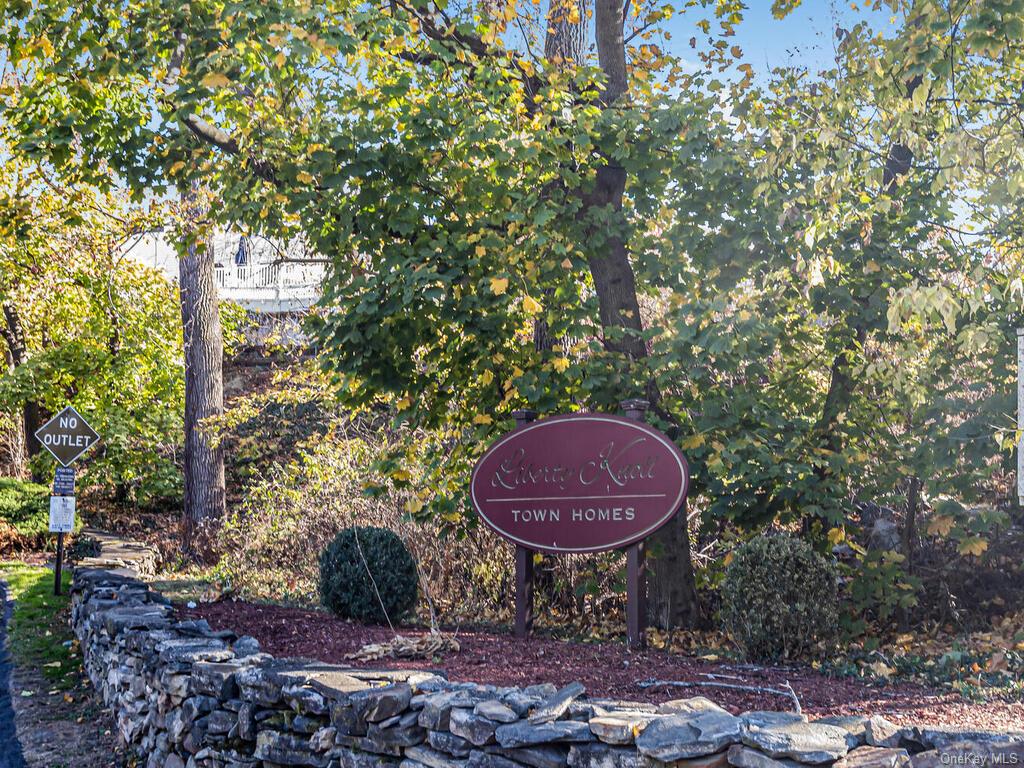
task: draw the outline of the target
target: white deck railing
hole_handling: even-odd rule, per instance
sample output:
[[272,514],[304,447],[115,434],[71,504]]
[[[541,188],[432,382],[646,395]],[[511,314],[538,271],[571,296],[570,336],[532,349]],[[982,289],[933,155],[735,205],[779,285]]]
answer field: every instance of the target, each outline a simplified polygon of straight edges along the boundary
[[288,309],[309,308],[320,296],[324,270],[323,265],[286,262],[240,266],[217,266],[215,272],[219,293],[224,298],[246,305],[257,304],[264,309],[273,304],[287,305]]

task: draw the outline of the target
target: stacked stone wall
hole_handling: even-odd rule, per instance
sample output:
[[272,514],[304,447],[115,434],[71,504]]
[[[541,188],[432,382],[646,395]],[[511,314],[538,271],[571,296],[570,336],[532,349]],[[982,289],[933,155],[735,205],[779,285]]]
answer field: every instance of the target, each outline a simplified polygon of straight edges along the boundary
[[806,765],[845,768],[958,765],[1024,765],[1024,734],[965,732],[931,728],[898,727],[880,717],[837,717],[809,722],[805,714],[755,711],[737,717],[702,696],[657,705],[587,698],[582,685],[506,688],[448,680],[439,673],[357,669],[298,659],[276,659],[260,651],[257,641],[230,631],[213,631],[205,621],[177,621],[169,601],[129,573],[82,568],[76,570],[72,593],[72,622],[90,679],[115,717],[120,737],[152,768],[241,768],[293,766],[320,768],[562,768],[799,768]]

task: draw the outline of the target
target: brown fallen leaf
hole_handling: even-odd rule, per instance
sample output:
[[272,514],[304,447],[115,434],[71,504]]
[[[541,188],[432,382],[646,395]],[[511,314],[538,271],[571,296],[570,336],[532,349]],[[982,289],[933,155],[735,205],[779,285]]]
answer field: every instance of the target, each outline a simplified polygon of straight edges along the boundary
[[992,656],[986,665],[986,671],[993,672],[1007,671],[1008,665],[1006,654],[1001,651],[997,651]]

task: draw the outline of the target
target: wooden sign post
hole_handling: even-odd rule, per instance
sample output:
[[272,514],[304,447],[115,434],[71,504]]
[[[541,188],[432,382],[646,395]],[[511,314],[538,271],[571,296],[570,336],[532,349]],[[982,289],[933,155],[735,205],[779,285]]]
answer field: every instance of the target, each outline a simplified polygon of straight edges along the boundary
[[471,501],[484,523],[516,545],[516,637],[528,636],[534,621],[534,557],[537,552],[555,554],[590,553],[621,549],[627,553],[627,634],[630,647],[643,646],[646,621],[646,576],[644,540],[682,510],[689,484],[689,467],[678,447],[662,433],[643,422],[647,401],[632,400],[621,403],[626,418],[601,414],[577,414],[556,416],[537,421],[534,411],[515,411],[516,429],[496,441],[475,465],[471,485]]
[[61,595],[61,587],[65,534],[73,532],[75,517],[75,472],[71,465],[87,450],[99,440],[99,436],[79,413],[68,405],[35,433],[40,442],[62,466],[56,468],[49,508],[49,531],[57,534],[54,594]]
[[[626,573],[627,607],[626,612],[627,642],[631,648],[642,648],[646,643],[647,594],[646,581],[646,557],[645,544],[642,540],[627,548],[627,566]],[[648,401],[640,399],[632,399],[621,402],[620,406],[627,418],[636,421],[643,421],[646,412],[650,405]]]
[[[515,618],[514,633],[516,637],[523,638],[532,633],[534,620],[534,551],[516,542],[515,563]],[[512,413],[516,423],[517,430],[536,420],[537,412],[530,410],[517,410]]]

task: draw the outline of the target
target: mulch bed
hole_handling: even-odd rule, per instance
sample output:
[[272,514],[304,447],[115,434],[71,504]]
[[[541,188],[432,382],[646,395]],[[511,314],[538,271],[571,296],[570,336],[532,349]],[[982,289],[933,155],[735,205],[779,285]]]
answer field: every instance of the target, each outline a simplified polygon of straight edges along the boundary
[[[851,678],[826,676],[807,666],[766,667],[712,662],[660,651],[630,652],[622,643],[577,643],[538,636],[524,641],[507,634],[462,630],[457,633],[462,650],[433,663],[425,660],[383,660],[365,663],[347,661],[344,657],[369,643],[388,642],[393,636],[388,627],[368,626],[340,620],[323,612],[226,600],[190,608],[177,606],[181,618],[206,618],[214,629],[229,629],[255,637],[265,651],[279,657],[305,657],[349,666],[396,669],[441,669],[452,679],[511,686],[549,682],[561,685],[578,680],[586,686],[589,695],[658,703],[702,694],[735,713],[752,710],[787,710],[792,701],[781,696],[707,686],[640,689],[639,680],[654,679],[706,683],[711,682],[777,688],[788,682],[796,693],[805,712],[813,717],[844,714],[880,714],[897,723],[1010,730],[1024,728],[1024,703],[993,701],[973,704],[953,692],[935,691],[910,683],[875,685]],[[416,637],[427,633],[421,628],[401,628],[403,636]]]

